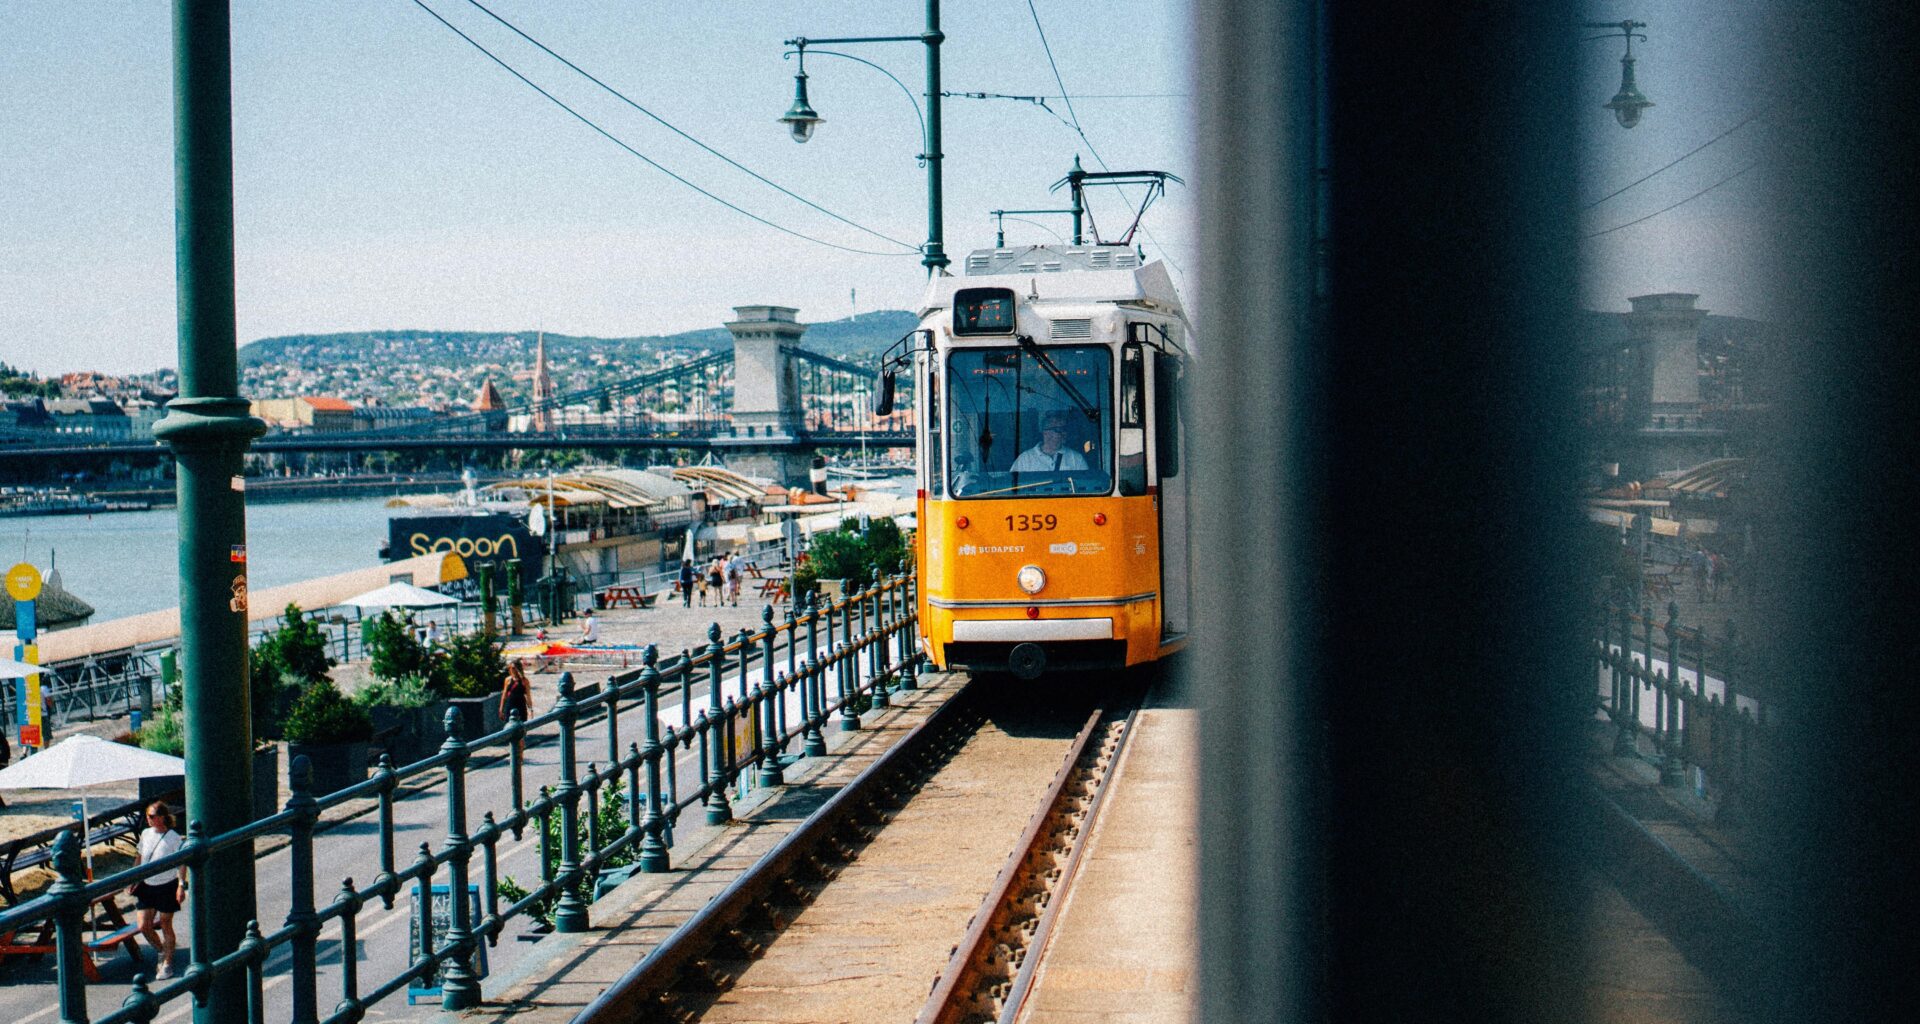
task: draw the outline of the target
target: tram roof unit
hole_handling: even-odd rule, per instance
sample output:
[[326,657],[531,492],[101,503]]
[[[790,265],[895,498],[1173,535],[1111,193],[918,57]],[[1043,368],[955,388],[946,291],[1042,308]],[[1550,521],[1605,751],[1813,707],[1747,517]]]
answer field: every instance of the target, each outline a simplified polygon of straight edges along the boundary
[[922,318],[952,306],[954,292],[960,289],[996,285],[1012,289],[1025,302],[1120,303],[1185,317],[1184,307],[1164,264],[1158,261],[1143,265],[1134,250],[1126,245],[1064,246],[1037,246],[977,249],[965,258],[966,276],[936,276],[931,279],[919,313]]

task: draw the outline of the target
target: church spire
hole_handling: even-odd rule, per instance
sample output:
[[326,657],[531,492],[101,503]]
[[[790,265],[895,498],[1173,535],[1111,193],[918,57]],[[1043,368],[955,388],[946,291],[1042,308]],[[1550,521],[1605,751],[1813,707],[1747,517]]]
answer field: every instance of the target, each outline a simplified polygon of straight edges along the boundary
[[[544,342],[544,331],[538,332],[532,387],[532,400],[536,407],[554,397],[554,387],[549,371]],[[532,424],[534,430],[544,432],[549,429],[549,410],[537,407],[533,413]]]

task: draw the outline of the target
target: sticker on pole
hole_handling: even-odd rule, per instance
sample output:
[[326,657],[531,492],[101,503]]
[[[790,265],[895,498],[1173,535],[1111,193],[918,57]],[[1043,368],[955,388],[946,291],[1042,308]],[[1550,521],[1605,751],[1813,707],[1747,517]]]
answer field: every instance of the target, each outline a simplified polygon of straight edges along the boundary
[[[422,899],[420,887],[417,881],[411,893],[413,906],[409,911],[409,962],[418,963],[427,957],[430,946],[436,947],[442,943],[451,925],[452,900],[450,887],[442,884],[431,885],[429,917],[430,935],[423,936],[421,932],[422,916],[420,912]],[[441,996],[446,962],[442,961],[429,976],[408,981],[407,996],[409,1005]],[[485,940],[476,937],[470,966],[472,976],[477,981],[486,978],[489,972]],[[468,921],[470,928],[481,920],[479,885],[468,885],[467,890],[469,908]]]
[[229,604],[231,612],[244,613],[248,611],[248,601],[247,580],[245,574],[235,576],[230,586],[231,596]]
[[31,564],[22,562],[14,565],[5,573],[5,587],[8,594],[17,601],[27,601],[37,599],[42,589],[42,577],[38,569]]

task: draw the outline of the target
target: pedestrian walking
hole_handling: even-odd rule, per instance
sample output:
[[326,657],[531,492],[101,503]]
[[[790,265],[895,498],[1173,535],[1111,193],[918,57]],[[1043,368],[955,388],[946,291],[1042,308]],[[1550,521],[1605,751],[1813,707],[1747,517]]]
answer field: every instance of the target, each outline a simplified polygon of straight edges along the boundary
[[[150,944],[159,951],[156,977],[163,980],[173,977],[172,961],[176,948],[176,939],[171,920],[178,911],[188,888],[186,880],[176,867],[150,874],[126,890],[136,901],[138,929]],[[145,814],[146,825],[138,840],[138,863],[143,865],[180,851],[184,840],[175,827],[171,809],[164,801],[156,800],[147,807]]]
[[[695,578],[695,572],[691,559],[683,559],[679,574],[679,588],[683,601],[683,608],[691,607]],[[704,607],[704,591],[702,604]]]
[[716,607],[725,605],[725,585],[724,562],[718,555],[707,566],[706,577],[708,585],[713,593]]
[[725,576],[732,605],[738,607],[744,572],[744,562],[737,552],[729,557],[725,564]]

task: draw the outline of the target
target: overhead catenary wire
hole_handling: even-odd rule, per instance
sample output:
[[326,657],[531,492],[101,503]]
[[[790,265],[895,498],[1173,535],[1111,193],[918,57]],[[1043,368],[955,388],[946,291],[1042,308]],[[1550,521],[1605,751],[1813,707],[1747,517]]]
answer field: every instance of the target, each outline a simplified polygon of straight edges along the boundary
[[1583,240],[1592,239],[1642,223],[1703,196],[1740,177],[1758,165],[1759,161],[1749,163],[1734,173],[1685,198],[1637,219],[1583,236]]
[[451,23],[421,0],[411,0],[414,4],[520,81],[585,125],[635,157],[674,180],[724,207],[776,231],[826,247],[855,254],[879,256],[902,256],[919,252],[916,246],[911,252],[892,252],[862,249],[825,240],[784,226],[737,205],[696,184],[635,149],[528,78],[482,44]]
[[706,152],[779,192],[831,218],[873,236],[918,253],[920,247],[864,226],[797,194],[740,163],[673,124],[555,51],[477,0],[467,0],[468,3],[546,54],[618,99]]
[[1586,209],[1592,209],[1609,200],[1620,195],[1660,174],[1713,145],[1764,115],[1770,108],[1763,107],[1717,135],[1679,157],[1618,189],[1588,204]]
[[[1071,119],[1069,124],[1104,171],[1112,170],[1087,136],[1079,122],[1070,95],[1053,54],[1033,0],[1027,0],[1027,6],[1052,72]],[[1139,223],[1139,228],[1161,253],[1166,262],[1177,272],[1181,272],[1181,266],[1158,241],[1144,223]],[[1122,189],[1122,196],[1128,203],[1132,202]],[[1039,103],[1043,108],[1053,112],[1043,103]],[[1137,223],[1142,219],[1136,218]]]

